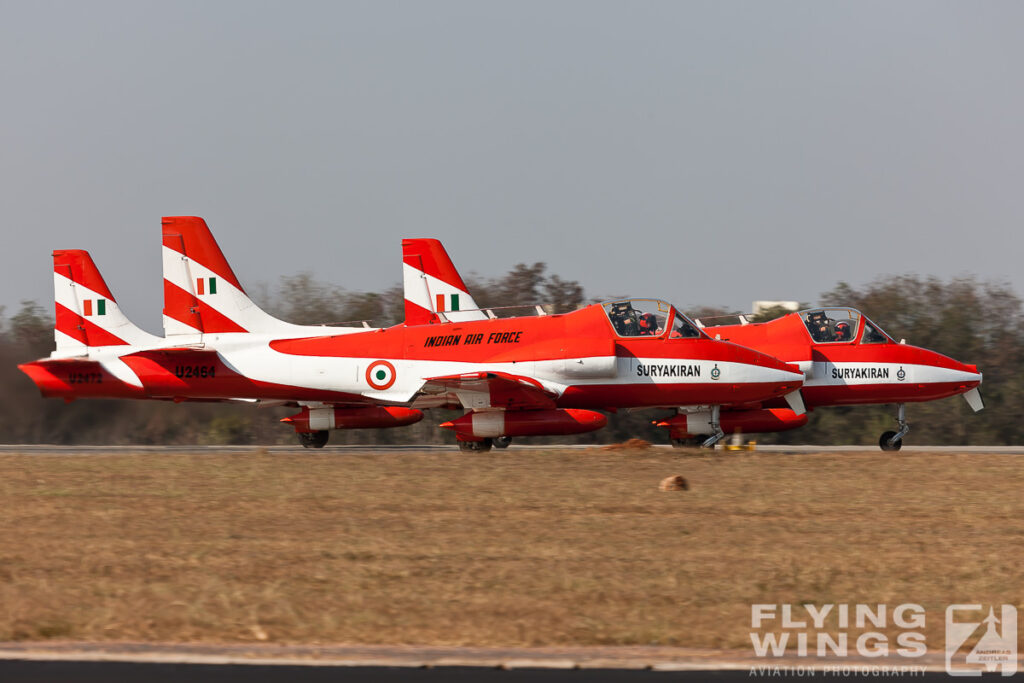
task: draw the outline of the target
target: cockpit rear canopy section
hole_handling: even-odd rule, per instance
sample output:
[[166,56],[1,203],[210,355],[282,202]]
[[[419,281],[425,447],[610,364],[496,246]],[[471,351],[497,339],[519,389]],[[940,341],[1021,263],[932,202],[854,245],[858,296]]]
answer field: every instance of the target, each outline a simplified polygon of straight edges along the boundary
[[[893,343],[891,339],[875,324],[857,310],[850,308],[831,307],[804,310],[799,313],[813,341],[817,343],[849,343],[858,341],[863,344]],[[861,331],[861,320],[863,324]]]
[[665,301],[654,299],[624,299],[602,303],[602,306],[615,332],[621,337],[663,337],[668,330],[668,337],[672,339],[699,338],[705,336],[691,320]]

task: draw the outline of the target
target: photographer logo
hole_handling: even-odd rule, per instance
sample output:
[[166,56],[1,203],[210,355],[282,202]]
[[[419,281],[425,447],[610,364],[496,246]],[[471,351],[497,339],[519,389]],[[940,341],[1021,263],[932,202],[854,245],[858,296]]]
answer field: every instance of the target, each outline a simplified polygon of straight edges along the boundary
[[[998,617],[993,607],[989,606],[988,615],[983,619],[978,618],[985,608],[980,604],[955,604],[947,607],[945,621],[946,646],[945,651],[946,672],[953,676],[981,676],[983,668],[986,672],[998,671],[1004,676],[1010,676],[1017,672],[1017,638],[1018,620],[1016,608],[1012,605],[1002,604]],[[972,648],[967,642],[976,639]]]

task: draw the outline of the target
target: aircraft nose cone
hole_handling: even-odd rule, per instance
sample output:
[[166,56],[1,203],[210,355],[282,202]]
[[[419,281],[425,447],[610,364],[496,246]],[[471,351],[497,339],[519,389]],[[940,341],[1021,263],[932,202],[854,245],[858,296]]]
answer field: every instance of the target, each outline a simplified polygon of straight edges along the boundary
[[976,381],[980,384],[982,380],[983,375],[978,369],[977,365],[973,364],[963,364],[963,371],[975,375],[977,379]]
[[[979,394],[978,388],[982,381],[982,375],[976,365],[963,363],[938,352],[911,346],[910,351],[916,355],[908,357],[906,365],[900,365],[901,369],[905,369],[909,387],[916,389],[915,400],[933,400],[959,394],[972,395]],[[977,410],[983,405],[978,396],[972,405]],[[973,402],[969,397],[968,402]]]
[[982,374],[976,365],[963,363],[935,351],[925,350],[925,363],[932,367],[932,372],[945,373],[935,377],[939,380],[960,382],[970,387],[978,386],[982,380]]
[[969,388],[975,388],[981,386],[983,379],[983,374],[978,370],[976,365],[970,365],[966,371],[972,375],[967,381],[966,383]]

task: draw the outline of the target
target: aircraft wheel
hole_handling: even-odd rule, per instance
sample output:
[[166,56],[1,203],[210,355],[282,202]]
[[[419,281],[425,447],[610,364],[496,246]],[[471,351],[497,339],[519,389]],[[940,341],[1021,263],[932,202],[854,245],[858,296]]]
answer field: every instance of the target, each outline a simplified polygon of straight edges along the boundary
[[493,445],[495,448],[504,449],[508,448],[512,441],[511,437],[507,436],[502,436],[493,439]]
[[299,443],[305,448],[323,448],[328,441],[329,436],[329,432],[325,430],[324,431],[306,432],[298,432]]
[[889,440],[897,434],[895,431],[886,431],[881,436],[879,440],[879,445],[882,451],[891,452],[899,451],[902,446],[902,439],[898,439],[890,445]]
[[702,441],[691,437],[689,438],[674,438],[670,439],[673,448],[696,448],[700,443]]
[[714,450],[714,445],[710,446],[704,446],[704,444],[710,437],[710,435],[698,435],[694,437],[694,445],[702,449],[710,450]]
[[458,441],[459,450],[466,452],[485,452],[491,450],[493,443],[491,438],[486,438],[481,441]]

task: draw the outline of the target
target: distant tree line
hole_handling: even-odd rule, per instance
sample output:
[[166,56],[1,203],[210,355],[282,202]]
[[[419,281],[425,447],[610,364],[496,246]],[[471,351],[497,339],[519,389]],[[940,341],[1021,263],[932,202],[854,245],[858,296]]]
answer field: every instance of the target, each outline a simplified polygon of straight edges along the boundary
[[[1021,300],[1007,285],[963,277],[949,281],[917,276],[883,277],[860,288],[842,282],[820,296],[818,305],[856,307],[893,337],[978,365],[986,377],[981,389],[988,407],[979,414],[972,413],[960,397],[907,406],[912,429],[906,444],[1018,444],[1024,442],[1024,424],[1017,412],[1024,403],[1024,319]],[[294,443],[293,431],[276,421],[295,410],[284,408],[262,409],[227,403],[173,403],[158,401],[80,400],[70,403],[40,398],[36,387],[15,365],[48,355],[54,346],[52,310],[27,300],[13,316],[0,309],[0,442],[71,444],[261,444]],[[403,293],[400,284],[380,292],[350,292],[317,280],[307,273],[282,278],[275,289],[264,291],[258,302],[277,317],[299,324],[336,323],[366,320],[376,327],[398,324],[404,319]],[[581,285],[549,273],[544,263],[519,264],[497,279],[471,275],[466,281],[478,304],[484,308],[543,305],[548,313],[569,312],[589,302]],[[875,444],[881,432],[894,427],[894,406],[821,408],[811,413],[809,425],[797,431],[757,437],[761,443]],[[436,426],[457,413],[430,410],[422,422],[404,429],[333,431],[330,443],[453,443],[454,435]],[[666,432],[651,423],[667,411],[650,410],[612,414],[606,429],[577,437],[529,439],[533,442],[609,443],[636,437],[659,443],[668,441]],[[694,316],[733,315],[739,312],[704,305],[687,311]],[[529,310],[499,308],[500,316],[532,314]],[[762,320],[782,312],[762,314]]]

